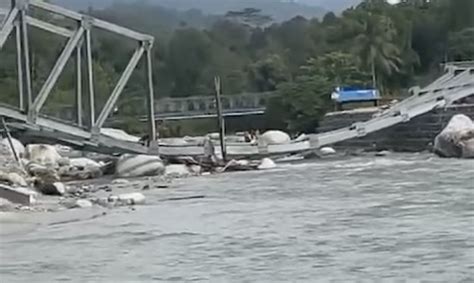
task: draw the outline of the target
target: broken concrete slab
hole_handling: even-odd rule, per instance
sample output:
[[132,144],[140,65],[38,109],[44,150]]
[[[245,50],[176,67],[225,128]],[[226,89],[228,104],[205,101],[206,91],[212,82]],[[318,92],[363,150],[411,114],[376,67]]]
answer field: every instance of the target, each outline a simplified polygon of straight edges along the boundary
[[35,203],[36,199],[36,197],[35,199],[36,194],[35,192],[26,188],[13,188],[9,186],[0,184],[0,198],[3,198],[8,200],[13,203],[17,203],[22,205],[29,206]]

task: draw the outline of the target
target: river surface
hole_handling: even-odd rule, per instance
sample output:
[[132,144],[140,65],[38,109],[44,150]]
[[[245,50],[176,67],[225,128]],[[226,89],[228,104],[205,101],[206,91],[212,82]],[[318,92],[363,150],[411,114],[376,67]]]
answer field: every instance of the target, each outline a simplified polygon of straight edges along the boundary
[[[474,160],[443,159],[421,155],[395,155],[387,157],[357,157],[338,160],[287,164],[271,171],[236,173],[180,180],[169,190],[147,191],[148,204],[133,211],[129,208],[110,210],[104,215],[95,210],[96,217],[84,217],[90,210],[76,210],[80,217],[74,221],[57,221],[58,214],[34,214],[35,220],[25,220],[25,229],[7,232],[10,224],[0,224],[4,232],[0,237],[0,282],[49,282],[62,281],[85,282],[147,282],[151,281],[178,282],[343,282],[365,280],[375,283],[387,278],[391,282],[426,280],[438,282],[474,282]],[[182,200],[168,200],[164,198],[199,195],[205,198]]]

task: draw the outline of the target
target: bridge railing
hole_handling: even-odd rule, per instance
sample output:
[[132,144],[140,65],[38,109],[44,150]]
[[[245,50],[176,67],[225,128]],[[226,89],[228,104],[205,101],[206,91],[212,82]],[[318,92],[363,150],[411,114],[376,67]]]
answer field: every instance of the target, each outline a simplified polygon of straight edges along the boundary
[[[192,96],[194,97],[176,98],[164,98],[155,101],[155,108],[159,114],[166,114],[179,113],[183,114],[190,113],[202,113],[215,112],[215,96]],[[248,109],[250,110],[255,109],[265,108],[269,99],[275,94],[272,92],[264,92],[260,93],[248,93],[232,95],[226,95],[222,96],[222,106],[223,110]]]

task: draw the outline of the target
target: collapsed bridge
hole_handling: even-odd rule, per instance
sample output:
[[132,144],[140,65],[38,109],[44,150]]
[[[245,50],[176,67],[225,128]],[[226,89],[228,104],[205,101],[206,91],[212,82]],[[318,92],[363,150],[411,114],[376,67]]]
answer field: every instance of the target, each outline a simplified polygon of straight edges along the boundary
[[[153,37],[98,19],[38,0],[12,0],[11,8],[3,19],[0,29],[0,52],[10,34],[15,34],[17,56],[18,106],[0,104],[0,115],[8,119],[10,127],[24,132],[30,136],[47,139],[92,151],[109,152],[127,152],[145,154],[159,154],[165,156],[191,155],[195,156],[204,154],[204,147],[198,144],[184,145],[175,145],[159,144],[156,138],[156,119],[161,117],[155,111],[155,101],[152,77],[152,57]],[[413,118],[438,108],[446,107],[463,98],[474,95],[474,62],[446,63],[444,74],[425,88],[416,87],[411,89],[411,96],[383,111],[368,121],[356,123],[348,127],[323,133],[307,135],[307,139],[281,145],[228,144],[227,155],[244,156],[282,154],[288,154],[307,151],[359,137],[402,123],[408,122]],[[105,135],[102,131],[104,124],[111,114],[118,100],[138,63],[143,59],[146,65],[147,79],[145,99],[147,103],[146,117],[139,118],[148,123],[148,136],[152,138],[149,147]],[[96,114],[94,76],[92,65],[91,34],[94,29],[100,29],[126,37],[137,42],[137,46],[129,62],[102,109]],[[67,42],[48,77],[37,94],[32,93],[31,64],[29,52],[29,25],[67,38]],[[71,121],[61,120],[43,115],[41,110],[67,63],[72,57],[76,65],[75,118]],[[34,17],[28,13],[32,7],[76,21],[77,27],[73,29],[59,26]],[[168,119],[180,119],[191,113],[181,113],[183,108],[175,107]],[[88,108],[83,110],[83,94],[87,94]],[[261,115],[263,110],[259,101],[255,105]],[[86,65],[86,75],[82,76],[82,63]],[[87,86],[85,91],[81,88],[84,82]],[[84,116],[88,116],[88,122],[84,123]],[[205,106],[206,113],[212,108]],[[209,118],[214,115],[208,113]]]

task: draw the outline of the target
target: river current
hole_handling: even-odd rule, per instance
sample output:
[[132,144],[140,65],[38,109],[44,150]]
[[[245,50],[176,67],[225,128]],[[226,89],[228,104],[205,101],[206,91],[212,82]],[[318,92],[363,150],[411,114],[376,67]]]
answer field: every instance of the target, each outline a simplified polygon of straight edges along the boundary
[[[171,282],[347,282],[360,281],[379,282],[384,279],[394,282],[425,280],[439,282],[474,282],[474,160],[440,159],[430,155],[414,154],[383,157],[364,157],[285,164],[274,170],[236,173],[178,180],[170,190],[147,191],[147,206],[109,210],[103,216],[103,210],[76,210],[77,217],[71,221],[59,221],[59,213],[27,215],[21,229],[11,229],[11,223],[0,223],[0,282],[146,282],[155,281]],[[188,196],[200,196],[194,199],[175,199]]]

